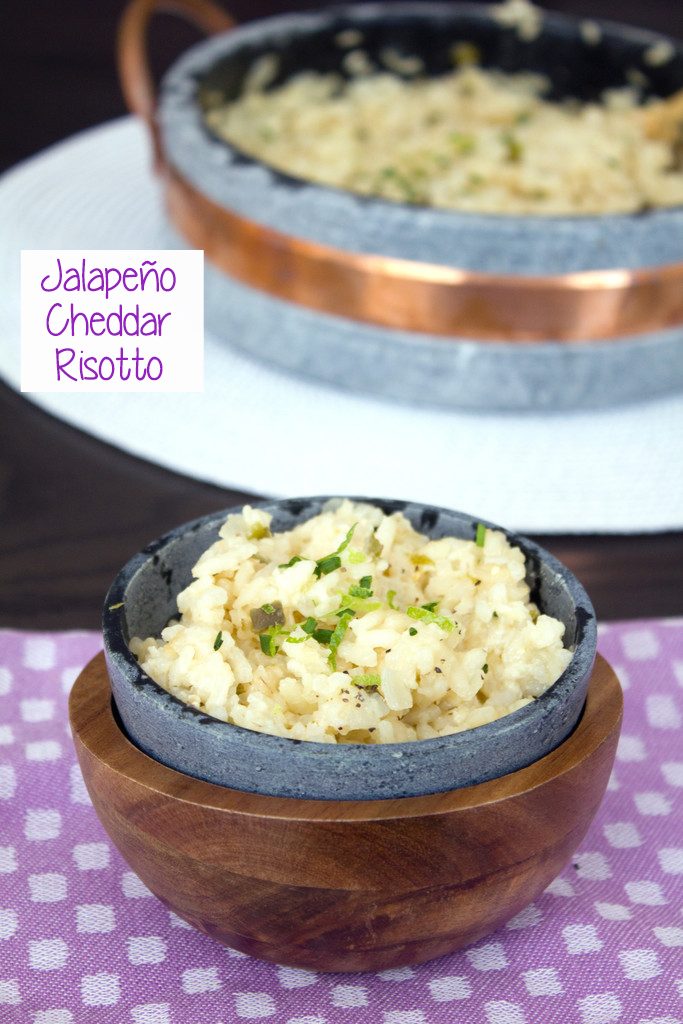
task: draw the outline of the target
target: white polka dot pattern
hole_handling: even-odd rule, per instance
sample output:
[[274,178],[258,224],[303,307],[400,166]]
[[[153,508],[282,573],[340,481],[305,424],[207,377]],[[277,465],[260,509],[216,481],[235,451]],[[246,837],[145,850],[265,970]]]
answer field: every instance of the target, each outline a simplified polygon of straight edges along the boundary
[[66,696],[78,669],[101,646],[96,634],[37,635],[0,631],[0,1020],[25,1024],[237,1024],[264,1021],[276,1024],[551,1024],[683,1024],[683,874],[681,712],[683,705],[683,624],[650,623],[612,624],[601,632],[600,647],[629,685],[617,763],[602,808],[569,866],[500,930],[465,950],[429,964],[358,975],[336,975],[263,963],[214,943],[161,904],[113,848],[95,816],[66,732]]

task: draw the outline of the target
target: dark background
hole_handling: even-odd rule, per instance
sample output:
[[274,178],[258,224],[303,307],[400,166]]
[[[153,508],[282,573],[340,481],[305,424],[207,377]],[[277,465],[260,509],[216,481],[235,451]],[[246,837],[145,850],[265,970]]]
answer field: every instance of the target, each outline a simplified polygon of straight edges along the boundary
[[[244,500],[245,495],[181,477],[118,451],[58,422],[0,383],[0,625],[33,628],[97,627],[103,595],[119,566],[150,539],[185,520]],[[124,4],[118,0],[0,0],[0,50],[2,121],[0,136],[0,169],[8,166],[79,130],[125,113],[117,82],[114,57],[116,25]],[[601,618],[622,618],[683,613],[683,533],[621,537],[537,537],[576,572],[588,588]],[[620,0],[559,0],[541,6],[582,16],[622,20],[683,37],[683,3],[679,0]],[[198,36],[179,20],[162,15],[154,21],[150,45],[158,71]],[[297,4],[267,0],[234,0],[229,9],[238,21],[318,5],[301,0]],[[674,456],[681,439],[671,439]]]
[[[117,23],[125,4],[122,0],[2,0],[0,19],[0,64],[3,80],[2,91],[3,129],[0,133],[0,167],[6,167],[43,147],[83,128],[119,116],[125,112],[116,77],[114,50]],[[683,37],[683,0],[554,0],[538,6],[586,17],[610,18]],[[175,16],[159,15],[153,23],[150,47],[157,70],[162,70],[182,49],[197,39],[197,33]],[[325,6],[312,0],[230,0],[222,5],[239,22],[281,12]]]

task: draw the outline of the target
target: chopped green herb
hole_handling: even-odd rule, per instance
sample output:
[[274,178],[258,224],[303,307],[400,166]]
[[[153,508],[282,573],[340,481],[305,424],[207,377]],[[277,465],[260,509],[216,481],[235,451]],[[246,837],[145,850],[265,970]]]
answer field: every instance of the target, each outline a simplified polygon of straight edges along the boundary
[[345,606],[336,611],[334,614],[338,617],[345,615],[352,617],[355,615],[355,611],[352,608]]
[[216,636],[213,645],[213,650],[218,652],[223,643],[222,631],[219,631]]
[[434,612],[437,608],[439,603],[437,600],[432,602],[426,603],[420,606],[430,612]]
[[489,667],[487,663],[486,663],[482,666],[482,670],[483,674],[487,674],[489,670]]
[[373,532],[373,536],[370,538],[369,545],[369,552],[372,557],[378,557],[382,554],[383,546],[379,540]]
[[314,572],[315,576],[319,579],[324,575],[326,575],[338,569],[341,565],[341,559],[337,554],[331,555],[317,561]]
[[108,610],[110,611],[114,611],[119,609],[123,607],[124,602],[119,602],[108,606]]
[[358,523],[354,523],[348,530],[344,540],[336,550],[333,554],[339,555],[344,552],[350,543]]
[[338,569],[341,565],[341,558],[339,557],[349,545],[353,536],[355,529],[358,524],[354,523],[346,533],[345,538],[336,550],[329,555],[317,560],[314,573],[318,579]]
[[357,550],[353,549],[348,552],[348,559],[350,564],[360,564],[366,561],[366,556],[364,552]]
[[413,636],[417,635],[418,631],[415,627],[410,627],[409,630],[409,636]]
[[306,634],[311,635],[315,632],[316,626],[316,621],[313,617],[309,617],[301,624],[301,628]]
[[359,584],[351,586],[348,593],[352,596],[362,598],[368,598],[374,595],[371,588],[372,584],[372,576],[366,576],[361,579]]
[[330,643],[331,638],[333,634],[333,630],[324,628],[318,628],[311,635],[318,643],[326,645]]
[[387,594],[387,603],[390,609],[394,610],[398,610],[394,602],[394,599],[396,595],[396,590],[389,590]]
[[275,610],[273,604],[267,603],[259,607],[263,612],[267,614],[272,614]]
[[356,596],[352,587],[348,594],[340,594],[340,607],[334,614],[339,615],[347,613],[363,615],[376,610],[382,606],[380,601],[372,600],[368,597]]
[[476,533],[475,540],[476,546],[483,548],[485,544],[486,532],[486,527],[482,523],[478,523],[476,527]]
[[268,633],[262,633],[259,637],[261,651],[268,656],[274,656],[277,652],[278,648],[275,642],[275,635]]
[[336,657],[338,649],[346,633],[350,620],[354,616],[350,615],[343,615],[340,619],[331,635],[329,642],[330,649],[330,653],[328,657],[328,662],[332,669],[336,670],[337,664]]
[[351,677],[351,682],[358,687],[369,688],[376,689],[381,683],[381,676],[374,674],[361,674]]
[[301,556],[295,555],[286,563],[280,564],[277,568],[283,569],[287,569],[300,562],[303,560]]
[[497,619],[499,616],[497,612],[497,611],[494,610],[492,614],[492,617]]
[[429,624],[433,623],[446,632],[451,632],[454,628],[454,622],[446,617],[438,614],[425,608],[419,608],[415,606],[409,606],[406,611],[406,614],[413,619],[419,620]]

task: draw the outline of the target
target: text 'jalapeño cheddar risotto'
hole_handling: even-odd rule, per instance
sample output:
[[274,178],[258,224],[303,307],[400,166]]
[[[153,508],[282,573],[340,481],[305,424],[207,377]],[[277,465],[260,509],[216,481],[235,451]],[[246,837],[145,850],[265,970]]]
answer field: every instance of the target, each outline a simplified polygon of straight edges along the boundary
[[387,515],[374,506],[346,501],[331,502],[322,513],[287,532],[270,533],[271,514],[245,506],[241,514],[229,515],[216,542],[196,561],[192,582],[178,597],[179,619],[162,630],[161,639],[131,639],[131,649],[148,675],[176,697],[218,719],[263,732],[301,740],[350,743],[402,742],[446,735],[490,722],[528,704],[557,680],[572,658],[562,644],[564,624],[539,612],[530,599],[522,550],[509,544],[503,533],[478,527],[473,541],[446,537],[434,541],[416,531],[401,513]]

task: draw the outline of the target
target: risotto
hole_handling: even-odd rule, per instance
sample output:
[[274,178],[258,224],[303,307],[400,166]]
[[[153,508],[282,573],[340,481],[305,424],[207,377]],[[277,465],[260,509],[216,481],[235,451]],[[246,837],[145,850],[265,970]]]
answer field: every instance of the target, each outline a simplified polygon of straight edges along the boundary
[[[465,42],[453,45],[454,71],[439,77],[422,77],[420,59],[388,51],[382,54],[383,67],[374,66],[361,48],[350,50],[343,59],[348,78],[335,74],[301,73],[281,85],[267,88],[278,67],[274,59],[257,62],[240,98],[228,104],[219,96],[210,97],[207,121],[214,133],[252,156],[290,175],[359,193],[407,203],[485,213],[566,215],[634,212],[683,204],[681,149],[683,138],[683,92],[665,101],[640,102],[639,84],[607,92],[599,102],[552,101],[544,97],[549,84],[543,77],[526,72],[512,74],[479,68],[476,48]],[[584,23],[584,33],[595,30],[595,24]]]
[[216,718],[254,730],[296,739],[332,743],[392,743],[442,736],[488,723],[524,706],[543,693],[562,673],[573,656],[562,644],[564,624],[540,612],[530,599],[522,550],[509,544],[503,533],[478,526],[472,541],[448,537],[432,540],[416,531],[402,513],[387,515],[374,506],[342,500],[330,503],[322,513],[287,532],[271,533],[269,513],[246,505],[240,514],[229,515],[215,543],[196,561],[192,582],[178,597],[179,619],[168,624],[159,638],[131,639],[130,647],[145,672],[174,696]]

